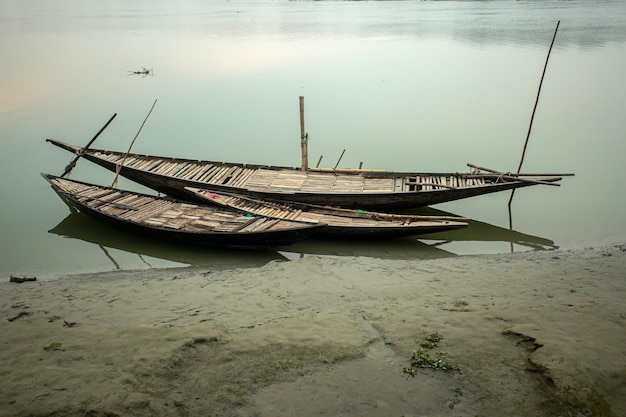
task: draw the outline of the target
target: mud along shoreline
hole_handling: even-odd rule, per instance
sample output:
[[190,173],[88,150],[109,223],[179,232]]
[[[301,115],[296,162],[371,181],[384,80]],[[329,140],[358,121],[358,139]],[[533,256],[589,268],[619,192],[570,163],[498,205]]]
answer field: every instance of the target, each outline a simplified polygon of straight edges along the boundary
[[[625,245],[617,244],[609,247],[570,251],[550,251],[423,260],[385,260],[357,257],[334,258],[308,257],[292,261],[277,261],[258,268],[219,270],[157,269],[74,275],[47,281],[0,284],[0,376],[0,414],[19,416],[332,416],[626,416],[626,266]],[[431,355],[441,354],[461,371],[417,369],[414,376],[404,371],[420,342],[435,332],[442,337]]]

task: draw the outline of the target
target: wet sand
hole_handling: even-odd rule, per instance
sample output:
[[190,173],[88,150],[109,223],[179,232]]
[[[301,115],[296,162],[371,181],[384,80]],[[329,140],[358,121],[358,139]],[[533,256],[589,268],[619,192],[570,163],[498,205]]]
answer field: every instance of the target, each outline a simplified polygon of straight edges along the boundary
[[[615,246],[575,251],[551,251],[425,260],[385,260],[355,257],[337,258],[307,257],[292,261],[273,261],[263,267],[232,270],[146,270],[77,275],[17,284],[4,279],[0,286],[0,415],[23,416],[536,416],[626,416],[626,245]],[[460,370],[417,369],[414,376],[403,371],[420,342],[435,333],[442,337],[434,349],[423,348],[433,357],[440,355]]]

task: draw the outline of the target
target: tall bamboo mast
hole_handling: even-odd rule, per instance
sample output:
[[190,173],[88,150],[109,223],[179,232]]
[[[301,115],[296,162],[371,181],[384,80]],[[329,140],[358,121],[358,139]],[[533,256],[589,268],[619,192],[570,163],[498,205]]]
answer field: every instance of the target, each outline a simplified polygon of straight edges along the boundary
[[304,171],[308,170],[308,135],[305,130],[304,117],[304,97],[300,95],[299,99],[300,119],[301,141],[301,153],[302,155],[301,170]]

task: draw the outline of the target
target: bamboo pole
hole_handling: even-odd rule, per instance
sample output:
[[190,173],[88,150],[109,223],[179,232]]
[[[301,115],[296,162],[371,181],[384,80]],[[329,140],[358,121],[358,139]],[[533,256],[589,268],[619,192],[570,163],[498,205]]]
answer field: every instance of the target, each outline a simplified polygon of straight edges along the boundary
[[131,143],[122,161],[118,166],[116,170],[116,174],[112,183],[111,187],[116,187],[119,174],[130,151],[134,143],[141,131],[157,102],[156,98],[151,108],[143,122],[134,138]]
[[[528,143],[532,128],[534,117],[537,107],[540,95],[542,85],[545,75],[547,68],[548,62],[550,55],[557,33],[559,27],[560,21],[558,21],[553,36],[547,55],[543,70],[538,89],[534,106],[532,112],[528,130],[517,172],[518,173],[520,172],[524,159]],[[510,207],[515,191],[513,188],[508,204]]]
[[77,161],[89,148],[98,137],[104,131],[117,115],[116,112],[108,121],[96,134],[81,151],[65,168],[64,173],[60,176],[63,177],[69,173],[75,166]]
[[305,131],[304,114],[304,97],[300,95],[299,100],[301,137],[301,153],[302,155],[301,170],[304,171],[308,170],[308,135]]
[[[383,169],[369,169],[347,168],[319,168],[311,168],[310,171],[325,172],[332,172],[355,173],[364,173],[373,176],[377,175],[381,178],[388,178],[391,176],[402,176],[404,173],[392,173]],[[407,173],[408,176],[412,173]]]
[[345,152],[345,149],[344,149],[341,154],[333,170],[336,170]]
[[[575,176],[575,173],[521,173],[519,172],[515,174],[511,173],[506,173],[511,176],[536,177],[554,177]],[[478,170],[486,171],[492,174],[501,174],[502,172],[468,163],[467,166]],[[475,173],[477,174],[469,174],[469,176],[474,175],[481,176],[485,176],[490,174]],[[463,176],[468,176],[468,174],[464,173],[456,173],[456,175]]]

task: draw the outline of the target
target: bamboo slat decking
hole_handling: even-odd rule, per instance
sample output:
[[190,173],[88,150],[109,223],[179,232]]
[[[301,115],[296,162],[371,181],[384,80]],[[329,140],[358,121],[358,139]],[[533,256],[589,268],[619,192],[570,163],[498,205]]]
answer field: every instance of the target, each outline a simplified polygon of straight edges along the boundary
[[[393,177],[370,177],[359,175],[346,175],[342,176],[330,175],[326,172],[321,173],[292,171],[286,172],[260,168],[255,169],[233,166],[183,160],[165,161],[161,160],[153,161],[148,158],[135,157],[126,159],[124,163],[128,167],[164,176],[172,176],[176,178],[225,185],[230,185],[260,192],[273,191],[328,193],[338,192],[343,193],[379,192],[384,193],[397,191]],[[450,177],[435,175],[422,175],[406,178],[400,191],[434,190],[440,188],[454,188],[485,185],[485,182],[456,176]],[[121,163],[123,156],[115,153],[99,152],[95,155],[116,165]]]
[[[449,176],[433,175],[419,175],[406,177],[399,190],[394,177],[370,177],[362,175],[347,175],[341,176],[312,172],[285,172],[261,168],[257,169],[236,167],[205,162],[152,160],[140,157],[126,158],[125,165],[132,168],[164,176],[171,176],[181,179],[233,186],[261,192],[276,191],[323,193],[358,193],[367,192],[378,193],[421,191],[430,191],[440,189],[450,189],[485,186],[485,178],[469,178],[462,175]],[[119,154],[98,152],[96,156],[117,165],[124,158]]]

